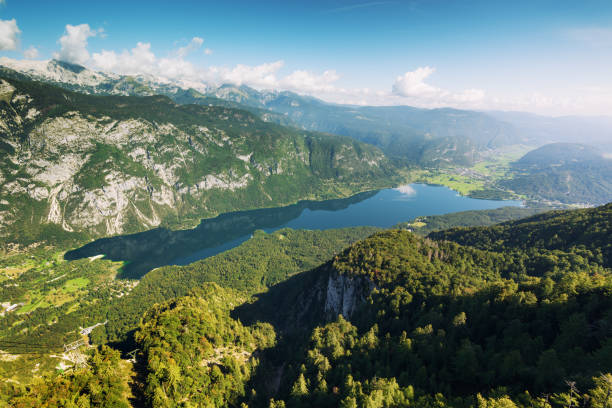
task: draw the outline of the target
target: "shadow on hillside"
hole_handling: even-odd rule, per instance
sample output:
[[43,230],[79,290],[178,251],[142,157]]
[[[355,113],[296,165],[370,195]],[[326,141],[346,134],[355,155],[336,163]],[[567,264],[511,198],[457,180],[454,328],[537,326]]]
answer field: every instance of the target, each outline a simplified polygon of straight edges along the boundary
[[287,373],[286,361],[291,361],[305,352],[312,331],[316,326],[324,323],[325,316],[324,308],[327,285],[329,274],[329,262],[314,269],[294,275],[288,279],[273,286],[267,291],[256,296],[254,301],[240,305],[231,312],[231,317],[240,321],[247,326],[252,325],[258,322],[269,323],[273,326],[277,337],[277,344],[269,349],[261,350],[258,354],[259,364],[245,389],[265,390],[265,394],[256,397],[261,403],[265,403],[269,398],[278,394],[280,388],[285,386],[283,379]]
[[272,324],[278,333],[286,334],[296,332],[309,331],[322,321],[325,297],[329,272],[329,262],[314,269],[297,274],[271,287],[267,291],[255,296],[255,301],[240,305],[231,312],[231,317],[239,320],[246,325],[251,325],[257,322],[266,322]]
[[[609,370],[611,360],[607,351],[612,327],[609,317],[611,302],[606,288],[592,288],[572,296],[571,301],[531,303],[522,301],[516,296],[500,297],[506,289],[502,286],[492,286],[470,294],[429,296],[426,303],[419,301],[406,305],[401,319],[388,317],[365,302],[351,321],[362,334],[376,323],[381,332],[397,339],[403,331],[410,333],[416,350],[425,350],[432,341],[431,334],[415,331],[423,322],[423,316],[434,316],[442,310],[454,315],[456,311],[468,311],[467,324],[447,324],[443,326],[444,338],[438,340],[449,356],[456,356],[466,344],[473,345],[476,355],[472,377],[456,375],[445,380],[453,394],[460,396],[472,395],[500,387],[528,391],[534,394],[563,391],[566,377],[576,379],[579,389],[588,389],[592,378]],[[329,263],[294,277],[273,287],[250,304],[241,305],[232,312],[232,317],[250,326],[258,321],[271,323],[275,327],[278,342],[274,347],[261,351],[258,356],[259,364],[246,389],[266,390],[266,394],[255,396],[260,403],[287,395],[306,358],[313,329],[327,322],[324,310],[326,281],[329,275]],[[427,377],[422,381],[417,379],[420,365],[411,365],[409,359],[395,366],[403,371],[388,371],[387,376],[398,378],[407,371],[414,376],[417,385],[426,392],[434,394],[441,391]],[[515,370],[501,364],[487,363],[517,355],[525,356],[522,365]],[[382,345],[366,358],[377,356],[385,358],[387,370],[393,357]],[[562,358],[553,360],[548,371],[539,368],[542,358],[552,353]],[[435,365],[437,356],[424,353],[417,355],[427,364]],[[377,365],[373,363],[371,371],[361,373],[365,378],[378,376]],[[343,357],[350,366],[351,357]]]

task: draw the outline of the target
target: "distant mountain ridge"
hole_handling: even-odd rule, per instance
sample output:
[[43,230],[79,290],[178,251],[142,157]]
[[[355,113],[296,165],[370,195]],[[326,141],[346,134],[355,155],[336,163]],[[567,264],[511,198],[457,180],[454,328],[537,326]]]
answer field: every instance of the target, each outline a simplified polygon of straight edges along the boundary
[[258,91],[245,85],[239,86],[228,84],[215,86],[185,81],[174,81],[142,75],[132,76],[95,72],[84,67],[55,60],[45,61],[18,61],[0,57],[0,73],[8,78],[38,80],[76,91],[90,94],[151,96],[156,94],[165,95],[182,104],[217,105],[249,110],[265,121],[311,130],[348,136],[381,148],[388,156],[416,164],[429,166],[470,165],[477,159],[479,150],[519,143],[523,140],[512,126],[489,116],[484,113],[445,108],[430,110],[404,106],[374,107],[331,104],[316,98],[285,91]]
[[487,114],[505,122],[510,123],[521,133],[527,135],[532,139],[546,144],[555,142],[560,143],[586,143],[596,145],[608,153],[612,153],[612,116],[589,117],[573,116],[548,117],[522,112],[507,112],[489,111]]
[[571,203],[586,205],[601,205],[612,201],[612,159],[605,157],[599,149],[588,145],[568,143],[554,143],[543,146],[528,153],[512,165],[513,178],[501,182],[502,186],[535,200],[547,200],[553,202]]
[[[390,158],[403,165],[425,168],[456,167],[470,167],[481,159],[482,153],[509,145],[522,144],[535,147],[554,142],[590,141],[605,153],[612,154],[612,118],[546,117],[521,112],[473,111],[448,108],[424,109],[406,106],[360,106],[332,104],[316,98],[287,91],[259,91],[244,85],[224,84],[220,86],[186,81],[175,81],[143,75],[133,76],[96,72],[81,66],[54,60],[46,61],[18,61],[0,57],[0,73],[7,78],[26,80],[34,79],[82,93],[104,95],[168,96],[177,103],[227,107],[249,111],[264,121],[307,130],[343,135],[378,147]],[[576,203],[604,203],[591,197],[571,197],[568,201],[554,192],[555,197],[545,194],[525,194],[531,197],[543,197],[547,200]]]
[[423,109],[406,106],[363,106],[341,105],[325,102],[319,99],[286,91],[258,92],[244,86],[223,85],[207,94],[255,108],[264,109],[281,114],[302,129],[320,131],[348,136],[381,148],[389,157],[406,160],[410,163],[429,166],[472,165],[477,158],[480,150],[525,142],[511,125],[490,117],[484,113],[447,108],[439,109]]
[[21,80],[34,80],[48,83],[71,90],[88,94],[136,96],[173,95],[182,90],[197,86],[201,91],[207,87],[188,81],[174,81],[149,75],[123,75],[92,70],[80,65],[52,59],[40,61],[28,60],[15,60],[3,57],[0,60],[0,73],[3,77]]

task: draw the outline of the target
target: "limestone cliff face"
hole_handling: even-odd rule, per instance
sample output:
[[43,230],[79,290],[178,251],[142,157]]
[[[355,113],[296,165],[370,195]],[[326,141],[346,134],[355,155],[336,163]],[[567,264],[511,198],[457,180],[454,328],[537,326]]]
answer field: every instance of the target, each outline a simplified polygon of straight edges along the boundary
[[148,96],[158,94],[173,94],[184,88],[196,87],[202,90],[207,89],[206,85],[180,81],[171,81],[148,75],[139,75],[131,76],[91,70],[83,66],[57,60],[16,60],[5,57],[0,57],[0,71],[6,75],[44,82],[60,86],[64,88],[90,94],[117,95],[131,95]]
[[11,230],[30,231],[43,224],[53,224],[68,232],[86,232],[94,237],[146,230],[161,225],[194,225],[200,218],[227,211],[285,204],[301,199],[313,198],[346,188],[347,183],[359,181],[365,187],[380,184],[388,175],[388,164],[381,152],[368,146],[327,135],[312,134],[265,123],[245,111],[216,107],[178,106],[165,97],[144,98],[82,95],[46,85],[0,79],[0,236],[7,236]]
[[367,278],[359,276],[352,277],[345,274],[331,273],[328,278],[325,296],[324,311],[327,319],[332,320],[341,314],[345,319],[350,319],[356,309],[360,306],[375,287],[375,285]]
[[270,289],[269,293],[261,296],[261,300],[253,305],[253,309],[248,314],[240,317],[254,320],[266,319],[283,332],[302,332],[309,333],[315,327],[336,320],[340,314],[347,320],[353,319],[376,286],[370,279],[364,276],[351,276],[347,274],[342,274],[335,270],[332,263],[329,262],[313,270],[299,274],[280,284]]

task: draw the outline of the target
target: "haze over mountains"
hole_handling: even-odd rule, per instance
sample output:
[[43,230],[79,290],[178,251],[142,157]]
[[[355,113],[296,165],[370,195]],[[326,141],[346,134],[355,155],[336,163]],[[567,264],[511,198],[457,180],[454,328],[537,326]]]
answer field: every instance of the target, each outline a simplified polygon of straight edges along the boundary
[[[165,80],[149,75],[130,76],[96,72],[81,66],[55,60],[45,61],[19,61],[2,58],[0,72],[6,78],[41,81],[80,93],[100,95],[148,96],[163,95],[182,105],[196,104],[206,107],[217,106],[248,111],[263,121],[300,129],[347,136],[378,148],[397,165],[422,168],[469,167],[510,146],[523,145],[533,148],[556,142],[582,143],[586,140],[599,149],[593,152],[601,158],[596,168],[586,163],[579,164],[586,175],[567,178],[569,173],[557,174],[557,179],[565,177],[563,182],[545,183],[548,187],[535,189],[530,185],[543,183],[542,175],[523,177],[525,168],[518,165],[512,167],[509,174],[519,174],[515,181],[500,181],[493,188],[509,189],[530,199],[558,203],[585,204],[600,204],[608,202],[612,194],[609,186],[596,181],[609,172],[612,160],[608,160],[612,136],[612,118],[565,117],[553,118],[517,112],[483,112],[446,108],[426,109],[403,106],[360,106],[332,104],[316,98],[286,91],[262,90],[228,84],[216,85]],[[557,145],[556,149],[574,150],[575,144]],[[592,160],[578,154],[575,161]]]
[[[81,92],[106,95],[125,95],[148,96],[159,94],[168,96],[180,103],[215,104],[226,102],[228,106],[251,110],[266,120],[305,129],[345,135],[376,145],[392,155],[400,156],[411,155],[411,159],[432,163],[427,150],[432,149],[439,156],[442,152],[442,161],[464,160],[468,162],[478,148],[490,148],[519,143],[535,145],[557,142],[586,142],[608,148],[612,142],[612,117],[547,117],[527,113],[491,111],[481,112],[446,108],[434,109],[423,109],[404,106],[366,106],[340,105],[286,91],[264,90],[259,91],[244,85],[198,83],[172,80],[146,75],[133,76],[99,72],[78,65],[55,60],[43,61],[19,61],[2,57],[0,65],[15,71],[3,71],[4,75],[43,81]],[[460,150],[454,157],[444,158],[445,147]],[[433,145],[428,144],[431,139],[437,139]],[[468,138],[474,146],[465,143]]]

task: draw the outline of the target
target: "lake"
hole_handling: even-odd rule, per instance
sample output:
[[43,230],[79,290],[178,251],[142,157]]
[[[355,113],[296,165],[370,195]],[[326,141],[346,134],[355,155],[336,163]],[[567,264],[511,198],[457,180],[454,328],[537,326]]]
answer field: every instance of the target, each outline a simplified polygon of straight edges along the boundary
[[521,201],[503,201],[475,199],[462,196],[445,187],[420,184],[413,184],[397,188],[361,193],[345,199],[322,201],[302,201],[290,206],[222,214],[217,217],[203,220],[193,229],[176,231],[160,228],[140,233],[101,239],[67,253],[64,258],[72,260],[104,254],[107,259],[126,262],[120,276],[126,278],[139,278],[151,269],[165,265],[185,265],[214,255],[237,246],[249,239],[255,230],[270,232],[283,228],[304,229],[327,229],[357,226],[373,226],[388,228],[419,216],[434,215],[470,210],[491,209],[506,206],[521,206]]

